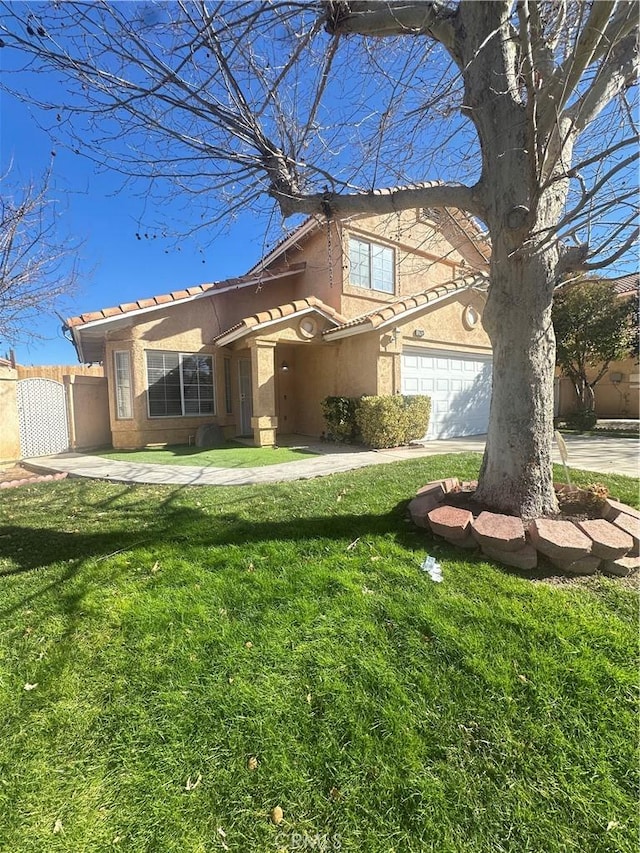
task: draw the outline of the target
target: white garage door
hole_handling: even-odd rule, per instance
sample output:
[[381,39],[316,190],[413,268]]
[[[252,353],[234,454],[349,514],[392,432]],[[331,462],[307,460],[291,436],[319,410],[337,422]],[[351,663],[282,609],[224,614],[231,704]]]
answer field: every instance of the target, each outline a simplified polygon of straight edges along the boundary
[[489,356],[448,352],[428,353],[424,350],[405,350],[402,357],[402,386],[404,395],[428,395],[432,401],[431,417],[426,439],[433,439],[482,434],[487,431],[491,396],[491,376],[492,362]]

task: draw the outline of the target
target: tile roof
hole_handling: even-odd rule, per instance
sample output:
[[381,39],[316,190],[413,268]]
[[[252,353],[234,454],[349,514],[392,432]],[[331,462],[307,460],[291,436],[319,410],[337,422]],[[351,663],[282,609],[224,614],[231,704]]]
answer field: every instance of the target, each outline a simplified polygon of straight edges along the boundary
[[243,286],[264,281],[284,275],[303,271],[306,265],[303,261],[286,267],[266,271],[262,274],[246,275],[212,283],[204,284],[128,303],[124,303],[118,306],[105,308],[95,312],[86,313],[67,319],[66,324],[67,328],[75,328],[93,322],[123,315],[144,309],[156,307],[162,307],[210,292],[218,291],[236,286]]
[[480,274],[470,274],[465,276],[408,296],[403,297],[367,313],[347,321],[335,328],[327,330],[322,334],[327,335],[344,330],[366,325],[373,329],[407,312],[418,309],[452,294],[466,290],[473,287],[482,288],[488,286],[488,278]]
[[635,272],[615,279],[608,280],[613,284],[616,293],[622,295],[637,293],[640,289],[640,273]]
[[346,324],[346,319],[334,309],[323,302],[315,296],[308,297],[278,306],[255,314],[243,319],[238,323],[216,336],[212,341],[214,343],[234,332],[242,330],[249,332],[255,327],[292,316],[301,312],[314,308],[328,316],[338,324]]

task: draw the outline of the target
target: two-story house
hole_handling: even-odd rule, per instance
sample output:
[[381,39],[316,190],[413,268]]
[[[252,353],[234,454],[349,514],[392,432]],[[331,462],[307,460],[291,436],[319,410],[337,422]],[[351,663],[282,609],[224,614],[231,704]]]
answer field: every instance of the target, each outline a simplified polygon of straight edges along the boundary
[[471,217],[454,209],[408,211],[377,217],[362,216],[329,223],[311,217],[241,277],[195,287],[71,318],[66,322],[81,362],[103,362],[108,383],[111,433],[115,448],[135,448],[149,445],[186,443],[201,423],[218,423],[228,437],[251,436],[259,446],[277,443],[278,433],[320,436],[325,428],[320,403],[327,395],[426,394],[433,398],[429,438],[476,434],[486,431],[491,387],[491,347],[481,323],[487,280],[489,248]]

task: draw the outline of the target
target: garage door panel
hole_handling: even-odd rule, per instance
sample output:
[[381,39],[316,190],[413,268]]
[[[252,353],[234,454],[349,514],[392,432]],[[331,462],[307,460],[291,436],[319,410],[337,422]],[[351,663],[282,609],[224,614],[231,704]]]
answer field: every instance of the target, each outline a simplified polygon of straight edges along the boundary
[[491,360],[487,358],[444,353],[427,357],[405,352],[402,361],[402,380],[403,394],[417,394],[416,387],[420,389],[419,393],[427,394],[432,400],[432,412],[427,439],[481,434],[487,431],[491,393]]

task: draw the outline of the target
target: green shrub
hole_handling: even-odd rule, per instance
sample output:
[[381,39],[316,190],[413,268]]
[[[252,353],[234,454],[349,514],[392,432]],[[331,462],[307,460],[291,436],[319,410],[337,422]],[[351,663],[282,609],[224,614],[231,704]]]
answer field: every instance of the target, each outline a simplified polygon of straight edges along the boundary
[[422,438],[428,428],[431,405],[430,397],[423,396],[395,396],[379,396],[349,397],[333,396],[325,398],[322,402],[323,415],[327,424],[327,436],[330,440],[352,442],[361,437],[364,444],[376,448],[395,447]]
[[324,417],[327,424],[327,438],[334,441],[353,442],[358,436],[358,428],[356,420],[356,410],[360,398],[354,397],[329,396],[321,402]]
[[366,396],[360,399],[356,414],[356,418],[364,443],[375,448],[394,447],[422,437],[427,431],[430,409],[430,399],[426,397],[404,397],[397,395],[393,396]]
[[597,416],[594,410],[580,409],[575,412],[566,416],[566,424],[569,429],[581,430],[582,431],[591,430],[596,424],[597,420]]
[[403,396],[406,425],[405,444],[420,439],[426,434],[429,423],[431,408],[431,399],[427,396],[417,396]]
[[364,443],[369,446],[376,448],[384,448],[397,446],[404,443],[406,433],[403,397],[399,396],[365,396],[361,398],[356,414],[357,421]]

